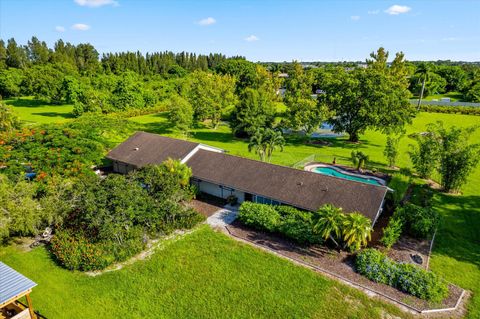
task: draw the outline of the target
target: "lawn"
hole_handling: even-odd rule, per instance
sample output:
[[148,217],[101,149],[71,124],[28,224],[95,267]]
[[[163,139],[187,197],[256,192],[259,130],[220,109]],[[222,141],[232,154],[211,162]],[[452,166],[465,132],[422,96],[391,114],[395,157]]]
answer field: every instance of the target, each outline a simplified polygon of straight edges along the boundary
[[6,104],[12,106],[15,112],[21,121],[27,124],[35,124],[39,123],[43,124],[48,123],[61,122],[73,118],[72,111],[74,106],[69,104],[55,105],[48,104],[39,100],[36,100],[31,97],[25,97],[17,99],[5,99]]
[[235,241],[220,233],[215,232],[207,226],[201,226],[199,230],[180,240],[171,242],[147,260],[138,262],[121,270],[93,277],[77,272],[70,272],[56,266],[44,248],[38,248],[29,253],[20,252],[11,247],[0,251],[0,259],[18,270],[38,283],[32,294],[34,305],[43,314],[49,318],[385,318],[386,312],[394,316],[404,315],[396,307],[368,297],[364,294],[292,263]]
[[[73,312],[82,308],[81,303],[98,305],[100,310],[117,300],[117,308],[125,310],[126,305],[143,310],[148,305],[156,307],[157,303],[150,303],[150,299],[159,297],[159,309],[163,309],[167,317],[172,314],[171,310],[177,306],[180,318],[187,302],[197,303],[192,311],[201,311],[196,308],[211,307],[213,311],[219,311],[216,304],[205,304],[215,299],[223,308],[237,311],[233,305],[228,307],[233,297],[238,299],[238,313],[232,313],[232,317],[259,316],[262,312],[274,317],[331,317],[348,316],[349,307],[353,305],[366,305],[368,298],[361,293],[354,293],[349,305],[328,298],[320,288],[331,287],[335,292],[347,289],[330,281],[318,279],[316,288],[292,276],[307,276],[308,271],[292,266],[282,266],[291,269],[291,273],[277,276],[267,270],[260,271],[255,265],[269,263],[285,263],[277,258],[254,252],[247,258],[239,260],[209,245],[181,254],[171,250],[172,257],[164,251],[154,256],[151,261],[140,263],[122,271],[93,279],[80,274],[67,272],[55,266],[42,249],[27,254],[14,251],[10,248],[0,255],[1,259],[28,275],[33,273],[40,284],[36,298],[41,310],[56,315],[56,305]],[[480,318],[480,165],[463,189],[463,196],[435,195],[435,207],[443,215],[443,221],[437,233],[431,264],[433,270],[450,281],[472,291],[474,296],[469,304],[469,318]],[[290,166],[312,155],[318,160],[331,162],[335,156],[339,163],[349,164],[351,150],[358,149],[370,156],[370,165],[384,169],[386,163],[383,153],[386,137],[379,132],[367,131],[361,138],[361,144],[349,144],[345,138],[332,139],[329,146],[305,144],[305,139],[289,137],[283,152],[273,153],[272,162]],[[201,266],[203,256],[211,258],[212,254],[218,257],[212,269],[207,271],[210,281],[203,281],[199,275],[196,289],[201,292],[190,299],[183,295],[187,286],[168,286],[168,282],[184,279],[169,272],[167,261],[171,267],[183,269],[185,263],[193,263],[189,255],[202,257],[194,260]],[[231,154],[257,158],[256,154],[248,152],[247,141],[232,138],[231,130],[224,123],[216,131],[204,126],[193,130],[189,139],[225,149]],[[447,125],[467,126],[480,124],[480,116],[432,113],[420,113],[407,128],[407,134],[424,131],[427,124],[440,120]],[[68,106],[46,106],[34,104],[31,108],[26,105],[14,107],[23,121],[46,123],[69,119]],[[131,118],[137,130],[144,130],[175,137],[182,136],[177,132],[173,131],[165,113],[160,113]],[[400,154],[397,165],[401,167],[412,167],[408,155],[408,145],[413,142],[406,135],[400,142]],[[222,236],[203,230],[199,234],[218,240],[227,251],[241,248]],[[271,284],[278,288],[278,296],[259,295],[259,286]],[[295,292],[303,301],[293,297],[286,291],[274,285],[281,285],[282,281],[288,288],[293,282],[299,285]],[[230,272],[243,279],[236,283],[236,291],[230,290],[231,283],[225,280]],[[235,267],[225,273],[208,273],[216,269],[218,263],[219,271],[233,258]],[[50,296],[51,291],[67,297],[51,301],[42,295]],[[54,117],[47,115],[58,109],[68,113]],[[480,141],[480,129],[471,137],[473,141]],[[126,299],[131,298],[143,304],[135,305]],[[356,317],[362,318],[369,315],[365,311]],[[241,271],[252,267],[256,270],[245,273]],[[379,311],[371,303],[373,314]],[[185,239],[172,247],[182,246]],[[312,300],[319,294],[323,297],[318,300]],[[35,263],[36,270],[28,268]],[[116,316],[115,310],[111,310],[112,317]],[[206,301],[208,294],[212,294],[212,298]],[[138,280],[142,285],[131,284]],[[196,312],[198,318],[203,316],[200,312]],[[339,307],[336,312],[332,305]],[[242,247],[242,251],[252,250]],[[187,275],[179,271],[179,276]],[[116,279],[109,281],[111,275]],[[344,299],[337,294],[337,299]],[[248,301],[251,305],[243,304]]]
[[463,100],[463,94],[459,92],[446,92],[448,93],[440,94],[436,94],[427,96],[423,99],[426,101],[429,101],[436,100],[440,101],[441,98],[450,98],[451,100],[451,102],[462,102]]

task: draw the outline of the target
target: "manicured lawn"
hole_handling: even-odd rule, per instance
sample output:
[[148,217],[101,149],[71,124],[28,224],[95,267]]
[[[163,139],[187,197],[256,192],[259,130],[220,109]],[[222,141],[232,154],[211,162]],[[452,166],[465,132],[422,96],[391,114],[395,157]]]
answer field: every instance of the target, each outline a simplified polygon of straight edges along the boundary
[[17,99],[9,99],[5,100],[6,104],[12,106],[20,120],[27,124],[48,123],[61,122],[73,118],[72,112],[73,108],[73,105],[66,104],[60,105],[51,105],[29,97],[24,97]]
[[32,294],[34,304],[47,318],[384,318],[385,313],[406,316],[393,306],[370,298],[358,291],[327,279],[318,274],[287,261],[235,241],[222,234],[214,232],[207,226],[202,226],[198,231],[180,240],[168,244],[146,261],[140,261],[119,271],[104,274],[97,277],[90,277],[78,272],[70,272],[57,267],[42,247],[29,253],[24,253],[11,248],[0,250],[0,259],[18,270],[38,283]]
[[442,98],[450,98],[451,100],[451,102],[462,101],[463,101],[463,94],[459,92],[446,92],[448,93],[441,94],[437,94],[428,96],[424,98],[424,100],[429,101],[435,100],[433,99],[439,100]]

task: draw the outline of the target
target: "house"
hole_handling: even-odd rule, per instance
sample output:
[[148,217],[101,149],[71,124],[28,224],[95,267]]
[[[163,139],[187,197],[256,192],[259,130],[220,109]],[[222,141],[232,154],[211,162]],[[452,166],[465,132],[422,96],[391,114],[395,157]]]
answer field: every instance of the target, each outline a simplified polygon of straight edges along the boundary
[[189,166],[192,170],[192,177],[191,182],[197,186],[200,191],[221,198],[226,198],[232,195],[236,197],[240,203],[244,201],[251,201],[269,204],[283,204],[310,211],[315,211],[324,204],[332,204],[343,209],[346,213],[358,211],[371,219],[373,225],[381,212],[387,188],[315,173],[267,163],[227,154],[223,150],[199,143],[195,143],[144,132],[138,132],[111,151],[107,156],[113,163],[114,172],[125,173],[149,164],[159,164],[169,158],[177,159]]
[[[30,295],[32,289],[37,284],[0,261],[0,318],[23,319],[36,319],[37,317],[33,310]],[[26,298],[26,305],[18,300],[24,297]]]

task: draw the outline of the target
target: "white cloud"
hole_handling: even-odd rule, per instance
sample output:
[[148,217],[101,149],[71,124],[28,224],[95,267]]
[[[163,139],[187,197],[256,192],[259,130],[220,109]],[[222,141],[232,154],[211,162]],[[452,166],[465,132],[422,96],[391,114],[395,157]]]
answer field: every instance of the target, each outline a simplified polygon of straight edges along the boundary
[[75,30],[84,31],[89,30],[91,27],[89,25],[80,23],[79,23],[72,25],[72,27],[71,28]]
[[261,40],[256,36],[252,34],[253,35],[251,35],[247,37],[243,39],[248,42],[253,42]]
[[74,2],[81,6],[94,7],[99,7],[103,6],[108,5],[118,6],[118,2],[114,0],[74,0]]
[[410,10],[411,12],[411,8],[407,6],[398,5],[394,5],[385,10],[386,13],[390,15],[397,15],[409,12]]
[[367,12],[369,15],[375,15],[380,13],[380,10],[371,10]]
[[202,26],[206,26],[215,24],[216,22],[216,20],[212,17],[209,17],[202,19],[198,21],[198,24]]
[[356,21],[360,20],[360,16],[351,16],[351,18],[350,16],[351,20]]
[[64,32],[66,31],[65,27],[61,26],[56,26],[55,29],[57,32]]

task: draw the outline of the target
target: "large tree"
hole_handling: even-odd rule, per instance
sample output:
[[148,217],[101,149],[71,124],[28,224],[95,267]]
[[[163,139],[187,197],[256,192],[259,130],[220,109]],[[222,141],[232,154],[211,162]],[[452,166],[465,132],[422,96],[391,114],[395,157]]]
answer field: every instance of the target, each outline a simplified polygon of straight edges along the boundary
[[228,75],[223,75],[213,74],[201,71],[196,71],[190,75],[187,97],[194,108],[194,117],[196,121],[211,120],[212,126],[216,129],[223,113],[228,109],[234,106],[236,102],[235,87],[235,79]]
[[168,106],[169,114],[169,118],[174,126],[186,136],[188,136],[188,133],[193,123],[193,109],[191,104],[185,99],[177,95],[172,97],[169,102]]
[[319,94],[318,103],[328,108],[333,114],[327,122],[332,123],[334,132],[348,132],[350,142],[357,142],[361,134],[367,129],[373,129],[388,133],[402,131],[406,123],[410,123],[415,114],[415,109],[409,102],[410,93],[408,89],[407,71],[405,65],[403,53],[397,53],[389,68],[385,62],[388,55],[381,47],[377,54],[372,54],[372,60],[367,60],[368,68],[357,68],[350,70],[340,67],[330,70],[322,78],[321,85],[326,94]]
[[232,119],[230,123],[233,133],[237,136],[241,137],[250,136],[256,132],[259,128],[266,127],[271,127],[276,113],[275,106],[271,98],[271,94],[270,94],[264,90],[256,90],[251,88],[247,88],[241,93],[239,102],[232,113]]
[[312,133],[322,122],[326,117],[326,107],[322,104],[318,104],[312,96],[313,78],[311,74],[304,71],[302,66],[299,62],[294,62],[292,68],[288,74],[289,75],[285,83],[285,89],[284,102],[287,106],[286,119],[285,123],[287,126],[296,130],[304,130],[308,133]]

